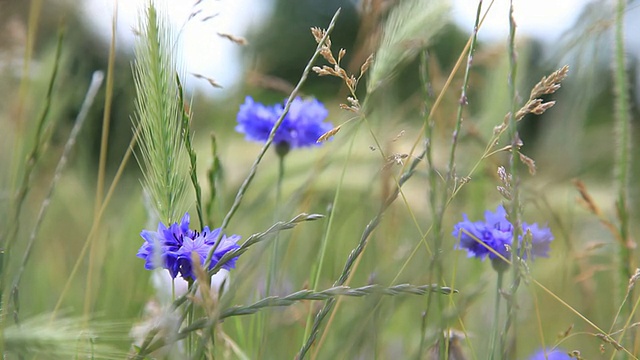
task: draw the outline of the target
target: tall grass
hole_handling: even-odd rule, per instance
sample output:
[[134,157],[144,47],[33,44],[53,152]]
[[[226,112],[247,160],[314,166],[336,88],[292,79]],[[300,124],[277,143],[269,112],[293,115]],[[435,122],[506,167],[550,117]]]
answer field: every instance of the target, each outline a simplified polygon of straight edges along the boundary
[[[510,28],[501,46],[489,49],[477,39],[494,2],[478,0],[471,31],[455,48],[456,63],[440,63],[441,36],[447,36],[450,8],[448,1],[407,0],[390,7],[370,36],[374,54],[348,66],[351,54],[362,54],[368,46],[360,42],[345,50],[334,45],[335,30],[345,13],[338,9],[327,24],[314,24],[307,41],[316,43],[265,142],[254,146],[229,130],[237,107],[234,96],[207,115],[206,100],[182,88],[188,78],[180,61],[179,34],[173,31],[165,10],[150,0],[139,14],[133,70],[136,99],[131,142],[113,182],[106,187],[106,160],[112,105],[116,18],[114,13],[100,156],[96,161],[97,184],[83,184],[73,161],[74,143],[99,85],[94,82],[65,146],[58,146],[54,130],[65,131],[64,123],[51,117],[58,76],[66,73],[61,36],[39,101],[41,113],[28,122],[34,131],[14,131],[30,148],[9,167],[18,170],[2,235],[2,350],[11,358],[241,358],[302,358],[529,359],[537,351],[544,358],[555,350],[571,358],[638,358],[637,297],[633,290],[639,276],[632,235],[636,229],[631,171],[636,164],[632,141],[633,106],[630,98],[623,26],[627,3],[617,1],[609,24],[614,46],[611,111],[615,118],[614,141],[604,138],[569,151],[581,151],[615,142],[613,181],[592,177],[601,168],[588,169],[573,181],[551,171],[555,165],[545,153],[565,151],[566,144],[538,147],[526,127],[534,121],[545,130],[564,120],[555,106],[571,96],[563,84],[581,80],[569,67],[553,63],[557,71],[534,71],[526,60],[527,43],[519,39],[513,1],[508,12],[501,15]],[[313,93],[325,101],[335,128],[319,137],[317,147],[289,150],[285,173],[282,157],[270,151],[296,97],[317,90],[305,84],[315,74],[327,83],[338,78],[346,98]],[[219,226],[205,253],[191,252],[192,278],[166,281],[150,279],[135,251],[143,242],[140,230],[154,230],[159,222],[171,229],[159,228],[157,238],[169,233],[176,241],[198,237]],[[454,225],[462,219],[480,228],[483,210],[492,210],[503,203],[511,230],[506,248],[495,248],[469,226],[454,234]],[[534,231],[521,226],[534,223],[550,228],[555,238],[546,258],[535,254]],[[143,181],[121,181],[125,164],[135,152]],[[466,255],[462,237],[471,238],[477,252],[486,251],[489,261]],[[83,188],[95,193],[96,203],[68,204]],[[219,255],[225,234],[241,234],[237,247]],[[178,228],[181,217],[189,210],[198,214],[189,232]],[[187,25],[203,17],[195,1]],[[381,2],[373,1],[362,11],[380,11]],[[537,81],[529,84],[526,77],[534,72]],[[400,88],[411,95],[391,93]],[[237,258],[236,268],[226,268]]]

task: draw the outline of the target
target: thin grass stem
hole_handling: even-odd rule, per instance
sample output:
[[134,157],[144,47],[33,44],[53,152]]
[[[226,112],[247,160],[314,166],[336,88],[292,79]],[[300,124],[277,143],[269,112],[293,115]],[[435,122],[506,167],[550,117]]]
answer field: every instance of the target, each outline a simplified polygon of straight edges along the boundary
[[[26,158],[23,171],[19,185],[16,192],[11,199],[11,209],[7,226],[1,234],[0,241],[2,248],[0,252],[2,259],[0,263],[0,330],[6,327],[5,321],[8,313],[8,300],[6,297],[5,288],[7,284],[9,275],[7,272],[12,248],[17,240],[20,227],[20,215],[27,196],[30,190],[31,180],[31,176],[36,167],[44,149],[48,142],[49,138],[43,135],[50,112],[53,95],[54,86],[60,66],[63,41],[65,34],[65,27],[60,27],[59,29],[52,73],[49,80],[43,108],[36,122],[36,129],[33,140],[33,146]],[[4,349],[4,343],[0,335],[0,354]]]
[[[20,264],[13,281],[12,288],[12,294],[18,292],[21,279],[29,260],[43,220],[46,214],[54,192],[58,182],[66,165],[69,155],[75,144],[77,137],[85,122],[88,112],[92,105],[98,91],[101,86],[104,76],[102,72],[98,71],[94,73],[80,111],[76,119],[56,168],[48,190],[35,221]],[[19,308],[19,304],[14,304],[15,310],[14,316],[17,316],[17,312]],[[16,299],[15,295],[11,295],[12,299]]]
[[54,86],[60,66],[63,41],[65,34],[65,28],[60,28],[58,35],[56,50],[52,72],[48,84],[43,107],[36,122],[36,129],[33,140],[33,147],[27,156],[24,170],[21,177],[20,185],[13,199],[11,217],[1,240],[5,252],[10,252],[12,245],[15,243],[20,226],[20,214],[26,198],[30,189],[31,176],[42,154],[42,150],[46,147],[48,140],[44,135],[52,103]]
[[[98,227],[96,223],[93,223],[75,263],[69,276],[59,296],[55,306],[51,314],[51,320],[53,321],[62,304],[62,303],[68,292],[72,283],[73,283],[90,244],[93,240]],[[132,154],[139,135],[140,129],[137,128],[130,142],[108,190],[106,194],[98,215],[97,220],[101,220],[102,217],[105,211],[121,178],[125,168]]]
[[335,26],[335,24],[340,13],[341,9],[339,8],[332,18],[322,39],[318,44],[314,53],[305,67],[300,79],[288,98],[282,113],[274,125],[267,140],[258,154],[251,167],[249,173],[241,185],[236,195],[234,202],[225,216],[220,227],[220,231],[204,263],[204,269],[208,268],[214,253],[220,243],[221,238],[227,227],[231,219],[239,207],[245,194],[255,175],[259,164],[274,140],[277,129],[279,128],[290,108],[291,104],[299,92],[302,86],[306,81],[315,61],[319,55],[323,45]]
[[[360,257],[367,243],[369,238],[380,222],[385,211],[393,202],[397,198],[402,186],[414,173],[417,166],[421,161],[424,156],[424,150],[420,155],[413,160],[410,167],[401,177],[398,182],[398,186],[395,190],[385,201],[382,205],[377,214],[369,223],[365,228],[358,244],[349,255],[342,271],[339,277],[333,285],[338,286],[344,285],[348,278],[355,263]],[[325,317],[330,313],[335,305],[335,299],[329,299],[315,317],[311,332],[305,343],[296,356],[296,359],[303,359],[318,335],[320,326]]]
[[[626,318],[633,312],[633,304],[634,292],[632,287],[625,295],[626,282],[632,277],[635,265],[633,251],[635,244],[631,241],[629,231],[629,208],[628,204],[629,170],[631,159],[631,134],[629,92],[626,63],[624,31],[624,22],[627,0],[617,0],[615,4],[615,43],[613,71],[615,95],[614,99],[615,107],[615,128],[614,141],[617,145],[615,159],[615,181],[617,189],[616,209],[619,222],[618,231],[620,238],[619,251],[619,282],[621,291],[618,296],[619,299],[630,299],[621,315]],[[631,339],[635,338],[635,331],[631,330],[632,334]]]
[[[321,291],[305,290],[301,290],[286,296],[281,297],[277,296],[270,296],[249,305],[239,306],[233,306],[221,311],[216,319],[208,318],[203,318],[196,320],[190,325],[180,330],[173,340],[177,341],[186,338],[189,334],[198,330],[208,331],[216,323],[221,320],[231,317],[249,315],[254,314],[265,308],[276,307],[285,307],[293,305],[300,301],[327,301],[341,296],[354,297],[361,297],[374,294],[387,296],[410,295],[424,295],[431,292],[438,292],[444,294],[448,294],[457,293],[457,290],[446,287],[442,287],[435,285],[425,285],[417,286],[409,284],[402,284],[390,287],[385,287],[378,285],[371,285],[355,288],[344,286],[335,286]],[[168,345],[163,338],[153,341],[153,335],[147,339],[134,359],[142,359],[148,354],[164,346]]]
[[188,155],[190,163],[190,177],[195,194],[196,206],[197,214],[201,230],[203,230],[205,225],[202,207],[202,192],[197,173],[197,156],[192,144],[190,127],[191,117],[190,111],[185,109],[186,105],[182,84],[177,73],[176,76],[176,81],[180,103],[183,104],[182,111],[182,137],[183,135],[185,149]]
[[[104,194],[104,185],[106,173],[106,168],[108,152],[108,145],[111,117],[111,113],[113,97],[114,68],[116,52],[115,48],[116,44],[117,18],[118,10],[118,1],[114,1],[114,5],[112,17],[111,36],[109,51],[106,80],[105,97],[100,148],[98,171],[96,189],[96,193],[94,203],[94,222],[102,202]],[[93,275],[95,265],[96,249],[94,241],[91,246],[89,253],[88,267],[84,298],[84,305],[83,312],[85,319],[88,319],[92,302],[91,298]]]
[[[341,190],[343,186],[348,166],[352,157],[353,149],[359,126],[356,125],[356,128],[350,142],[340,177],[338,182],[329,214],[327,227],[322,240],[319,260],[316,265],[315,274],[310,288],[315,290],[318,286],[324,263],[324,261],[328,246],[328,240],[332,231],[335,211],[335,209],[340,200]],[[303,341],[309,337],[311,329],[313,313],[310,310],[307,317]],[[322,338],[320,342],[322,344]]]
[[[513,0],[510,0],[509,13],[508,12],[509,30],[508,47],[509,69],[508,85],[510,101],[510,111],[508,115],[508,130],[511,146],[510,161],[510,174],[512,177],[512,189],[511,194],[512,198],[510,203],[509,220],[513,226],[513,235],[511,245],[511,264],[512,281],[509,291],[509,301],[507,301],[507,314],[501,338],[501,355],[508,358],[507,350],[512,354],[516,353],[517,345],[517,336],[514,335],[508,342],[510,328],[513,327],[513,333],[517,334],[517,316],[516,293],[520,284],[521,276],[518,257],[521,256],[518,252],[519,247],[518,244],[521,231],[520,208],[520,195],[519,152],[519,138],[517,126],[516,112],[518,104],[517,93],[517,58],[515,46],[516,24],[513,14],[514,10],[513,4]],[[507,342],[512,348],[507,349]]]
[[497,341],[499,334],[499,321],[500,307],[502,295],[501,293],[502,289],[504,275],[504,271],[498,271],[497,274],[495,297],[496,296],[495,300],[493,324],[493,330],[491,334],[489,350],[489,359],[496,359],[496,347]]
[[463,79],[460,98],[459,99],[455,127],[453,132],[451,145],[449,153],[449,161],[447,171],[447,183],[451,182],[455,176],[455,157],[458,140],[462,125],[463,119],[463,112],[464,106],[468,104],[467,91],[473,58],[473,56],[477,43],[477,36],[479,28],[482,8],[482,0],[479,0],[478,4],[473,32],[467,58],[467,62]]
[[[269,296],[272,290],[272,286],[277,286],[278,281],[277,274],[277,270],[279,265],[280,241],[279,232],[274,237],[272,247],[269,269],[266,280],[265,292],[265,296]],[[282,154],[276,150],[278,154],[278,171],[276,187],[275,202],[274,221],[276,221],[282,211],[283,204],[281,203],[282,195],[282,186],[285,174],[285,161],[286,153]],[[266,313],[262,315],[261,321],[262,323],[261,345],[259,350],[260,358],[263,354],[263,350],[267,347],[269,334],[268,328],[269,322],[269,317]],[[276,149],[278,149],[278,145],[276,145]]]

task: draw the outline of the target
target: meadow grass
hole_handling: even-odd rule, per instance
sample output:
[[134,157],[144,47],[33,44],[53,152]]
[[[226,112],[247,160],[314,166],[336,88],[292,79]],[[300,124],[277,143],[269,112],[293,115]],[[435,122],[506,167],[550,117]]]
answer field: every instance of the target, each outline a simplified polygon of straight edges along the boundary
[[[86,181],[86,172],[73,166],[73,149],[103,76],[100,72],[87,86],[86,99],[66,140],[61,144],[51,139],[66,128],[51,109],[59,97],[58,76],[69,65],[64,62],[65,36],[62,30],[49,66],[44,66],[44,91],[33,91],[26,74],[15,101],[22,114],[11,124],[8,110],[1,113],[0,130],[13,140],[1,143],[0,163],[11,173],[3,177],[2,200],[0,282],[2,312],[0,349],[6,358],[257,359],[530,359],[536,352],[551,359],[637,358],[640,353],[635,285],[640,277],[634,239],[636,204],[632,187],[635,167],[629,77],[624,39],[625,0],[606,5],[611,13],[613,102],[611,132],[597,137],[597,143],[531,141],[524,127],[530,122],[556,129],[563,120],[560,110],[574,76],[571,67],[561,63],[545,73],[534,73],[520,57],[529,50],[519,38],[512,6],[503,19],[510,25],[504,46],[486,50],[476,38],[494,2],[479,0],[471,34],[449,69],[438,62],[435,45],[449,21],[448,1],[406,0],[390,8],[370,41],[378,45],[358,64],[348,63],[349,56],[368,49],[363,42],[355,49],[336,49],[331,39],[342,13],[339,8],[329,22],[312,27],[308,38],[317,45],[284,102],[278,106],[242,105],[253,116],[272,120],[258,140],[232,131],[233,119],[222,119],[224,113],[235,113],[240,100],[230,101],[234,110],[216,109],[210,114],[198,112],[200,98],[184,91],[183,85],[189,78],[179,60],[179,32],[171,27],[161,6],[149,1],[139,14],[133,75],[137,96],[130,143],[116,174],[107,174],[107,159],[113,99],[116,19],[114,15],[95,184]],[[337,95],[318,94],[329,111],[330,130],[314,135],[312,142],[293,147],[315,119],[299,98],[309,77],[337,78],[345,90]],[[567,155],[614,143],[607,177],[594,165],[569,164],[581,170],[574,173],[555,172],[554,151],[562,162]],[[140,167],[140,176],[123,173],[133,154]],[[395,93],[399,84],[413,90],[407,99]],[[248,44],[233,35],[221,34],[241,46]],[[29,32],[37,31],[37,15],[29,21]],[[22,108],[27,101],[39,104],[38,111]],[[198,19],[198,0],[188,21]],[[402,83],[408,70],[415,83]],[[184,212],[192,212],[190,225],[185,223]],[[287,130],[300,138],[283,136]]]

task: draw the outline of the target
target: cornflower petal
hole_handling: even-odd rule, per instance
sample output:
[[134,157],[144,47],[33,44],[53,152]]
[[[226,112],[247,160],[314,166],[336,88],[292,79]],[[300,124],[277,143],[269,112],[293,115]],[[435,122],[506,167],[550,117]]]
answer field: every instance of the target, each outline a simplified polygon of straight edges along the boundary
[[[283,145],[293,148],[313,146],[318,146],[317,139],[323,134],[333,128],[332,124],[323,120],[329,115],[327,110],[317,99],[304,100],[298,97],[292,101],[289,111],[283,120],[274,137],[275,146]],[[246,97],[245,103],[241,105],[238,113],[236,131],[244,134],[247,141],[263,142],[267,140],[272,128],[284,110],[285,103],[268,106],[255,102],[251,97]]]
[[557,349],[549,349],[543,350],[541,349],[528,359],[531,360],[572,360],[572,357],[569,356],[567,352]]
[[[507,218],[506,210],[500,204],[495,212],[485,211],[485,221],[471,222],[467,215],[463,213],[463,220],[455,225],[452,235],[460,240],[455,249],[466,249],[469,257],[475,257],[483,260],[488,257],[493,261],[500,261],[500,256],[509,259],[511,255],[509,250],[513,239],[513,226]],[[523,234],[531,233],[531,243],[527,251],[521,251],[523,235],[519,235],[518,246],[518,254],[522,253],[522,257],[526,259],[528,256],[532,260],[536,257],[547,257],[550,249],[550,242],[554,239],[550,229],[545,227],[541,228],[535,223],[531,225],[523,222]]]
[[[187,212],[179,223],[173,223],[168,227],[160,223],[157,231],[143,230],[140,234],[145,241],[138,250],[136,256],[145,260],[145,269],[149,270],[157,268],[164,268],[168,270],[171,276],[175,278],[179,275],[185,279],[193,279],[192,253],[196,253],[200,260],[200,264],[204,264],[206,258],[214,245],[215,240],[220,234],[220,228],[211,230],[205,226],[201,232],[189,228],[190,217]],[[213,268],[224,254],[239,247],[236,243],[242,238],[238,235],[233,235],[229,237],[222,235],[220,244],[216,249],[209,268]],[[235,267],[236,256],[221,267],[227,270]]]

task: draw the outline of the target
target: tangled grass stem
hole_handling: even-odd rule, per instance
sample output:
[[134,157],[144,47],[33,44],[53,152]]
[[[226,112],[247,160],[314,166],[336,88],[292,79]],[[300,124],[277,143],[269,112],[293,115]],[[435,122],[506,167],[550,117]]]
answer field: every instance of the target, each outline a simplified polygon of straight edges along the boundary
[[[221,311],[217,319],[203,318],[195,320],[188,326],[184,328],[172,339],[176,341],[186,338],[192,332],[210,328],[221,320],[229,317],[247,315],[253,314],[263,309],[271,307],[284,307],[293,305],[300,301],[309,301],[332,300],[339,296],[360,297],[374,294],[390,296],[405,295],[424,295],[431,292],[435,292],[448,295],[459,292],[457,290],[447,287],[441,287],[435,284],[418,286],[409,284],[402,284],[389,287],[384,287],[380,285],[370,285],[357,288],[353,288],[345,286],[336,286],[322,291],[302,290],[283,297],[271,296],[260,300],[250,305],[242,306],[234,306]],[[152,343],[148,337],[135,358],[138,359],[143,359],[145,355],[158,349],[163,346],[168,345],[162,338]]]

